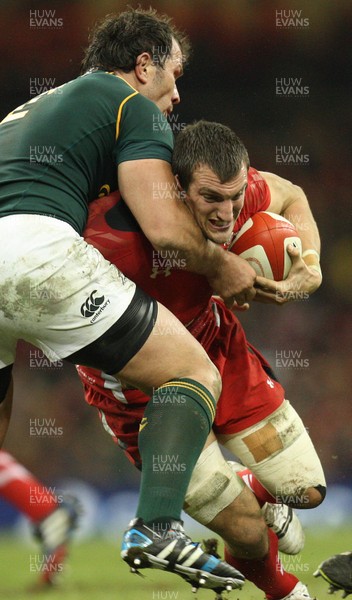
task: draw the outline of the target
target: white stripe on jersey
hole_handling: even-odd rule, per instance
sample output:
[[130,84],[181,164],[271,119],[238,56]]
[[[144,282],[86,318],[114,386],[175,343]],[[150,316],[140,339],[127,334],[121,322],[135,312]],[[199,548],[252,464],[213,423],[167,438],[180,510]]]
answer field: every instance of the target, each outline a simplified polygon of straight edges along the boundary
[[127,404],[128,402],[122,390],[121,381],[117,379],[111,375],[106,374],[105,372],[101,371],[101,376],[104,381],[104,388],[110,390],[116,399],[122,403]]

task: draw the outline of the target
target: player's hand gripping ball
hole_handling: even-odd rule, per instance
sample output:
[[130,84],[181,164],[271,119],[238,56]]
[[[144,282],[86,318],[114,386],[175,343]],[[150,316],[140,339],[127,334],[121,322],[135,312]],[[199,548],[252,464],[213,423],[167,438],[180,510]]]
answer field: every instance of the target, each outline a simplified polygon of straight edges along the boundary
[[277,281],[285,280],[290,270],[292,262],[286,248],[291,244],[302,252],[302,244],[294,225],[282,216],[269,212],[258,212],[248,219],[237,234],[234,242],[233,249],[235,253],[248,261],[258,275]]

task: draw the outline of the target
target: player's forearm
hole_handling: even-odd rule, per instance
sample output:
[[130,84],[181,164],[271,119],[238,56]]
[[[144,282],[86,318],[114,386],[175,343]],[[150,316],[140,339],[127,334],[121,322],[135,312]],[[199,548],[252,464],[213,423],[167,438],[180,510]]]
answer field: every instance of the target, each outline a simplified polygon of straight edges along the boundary
[[283,216],[294,224],[302,241],[303,253],[308,253],[303,257],[307,265],[319,265],[320,247],[320,239],[319,232],[306,196],[302,188],[283,178],[275,174],[261,171],[261,174],[269,186],[271,199],[268,209],[270,211]]
[[178,262],[185,270],[204,275],[208,277],[213,277],[217,272],[226,263],[226,257],[222,247],[218,246],[204,237],[199,227],[193,218],[186,206],[178,201],[171,210],[169,201],[168,211],[170,220],[168,225],[164,222],[164,227],[159,227],[150,234],[149,240],[157,251],[169,254],[170,258],[177,258]]
[[227,305],[232,307],[234,299],[239,306],[248,305],[255,295],[254,283],[256,275],[254,269],[245,260],[231,252],[225,252],[222,246],[217,245],[203,237],[199,238],[198,226],[195,222],[190,227],[188,219],[183,229],[176,228],[179,234],[174,237],[166,237],[163,243],[163,248],[172,252],[169,257],[174,257],[176,252],[177,259],[182,257],[182,266],[185,270],[204,275],[207,279],[214,292],[222,297]]
[[319,266],[320,260],[320,252],[321,248],[319,231],[305,194],[302,189],[295,185],[296,193],[291,203],[283,210],[282,215],[294,224],[302,241],[302,252],[303,258],[308,266],[317,265]]
[[223,250],[205,238],[189,210],[181,200],[170,165],[164,161],[151,159],[146,160],[126,162],[121,164],[118,171],[119,187],[122,196],[137,220],[146,236],[157,251],[168,252],[171,259],[176,259],[187,270],[213,277],[226,261]]

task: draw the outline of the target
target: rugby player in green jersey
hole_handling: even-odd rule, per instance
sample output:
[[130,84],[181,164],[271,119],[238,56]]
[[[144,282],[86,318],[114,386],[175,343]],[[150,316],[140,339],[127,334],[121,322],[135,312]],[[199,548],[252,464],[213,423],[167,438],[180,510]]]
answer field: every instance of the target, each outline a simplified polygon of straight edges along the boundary
[[[237,570],[204,552],[184,534],[180,517],[183,502],[192,471],[212,425],[221,388],[219,373],[199,344],[169,311],[141,291],[82,238],[89,202],[105,190],[119,190],[147,237],[156,249],[176,251],[188,270],[206,275],[214,290],[229,302],[246,303],[254,297],[255,273],[247,263],[206,239],[177,194],[171,169],[172,135],[165,117],[180,100],[176,84],[188,52],[188,40],[171,25],[169,19],[150,11],[130,9],[120,15],[107,18],[94,32],[83,61],[83,76],[42,94],[14,110],[0,123],[0,230],[1,252],[0,301],[0,441],[4,438],[10,418],[12,395],[12,371],[17,341],[21,338],[37,346],[53,361],[61,359],[98,368],[152,394],[141,429],[140,438],[143,470],[137,518],[124,535],[123,556],[132,567],[156,567],[179,573],[196,588],[200,585],[220,591],[243,585],[243,577]],[[153,469],[154,458],[174,455],[183,467],[178,478]],[[165,402],[165,393],[174,401]]]

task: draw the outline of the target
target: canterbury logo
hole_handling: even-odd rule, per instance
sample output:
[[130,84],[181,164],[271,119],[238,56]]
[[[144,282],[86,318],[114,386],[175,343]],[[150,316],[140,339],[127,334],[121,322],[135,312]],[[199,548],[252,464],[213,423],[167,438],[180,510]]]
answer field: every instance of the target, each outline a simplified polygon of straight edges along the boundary
[[105,301],[105,297],[101,296],[96,298],[94,296],[97,292],[97,290],[94,290],[82,305],[81,308],[81,313],[83,317],[90,317],[94,315],[94,314],[103,303]]

